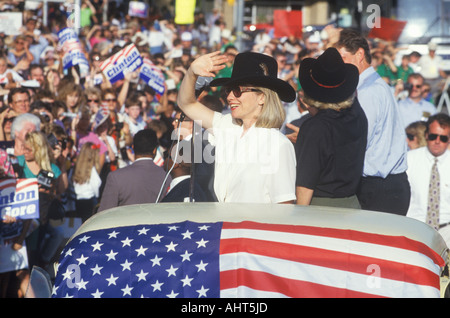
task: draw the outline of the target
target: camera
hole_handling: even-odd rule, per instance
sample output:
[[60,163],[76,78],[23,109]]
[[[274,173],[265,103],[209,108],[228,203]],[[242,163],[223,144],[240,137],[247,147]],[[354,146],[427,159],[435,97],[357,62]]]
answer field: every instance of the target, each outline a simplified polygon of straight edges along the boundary
[[406,82],[405,84],[404,82],[404,90],[408,91],[412,91],[413,87],[414,86],[410,83]]
[[57,139],[55,135],[52,133],[47,136],[47,139],[52,149],[55,149],[58,144],[60,144],[61,150],[65,150],[67,146],[67,138],[65,138],[62,140],[61,141]]
[[52,132],[51,134],[47,136],[47,139],[52,149],[56,149],[55,148],[58,144],[58,140],[54,134]]
[[53,172],[49,171],[41,170],[37,176],[37,182],[45,188],[50,189],[52,186],[53,180],[55,175]]
[[67,140],[65,137],[61,142],[61,150],[65,150],[67,147]]

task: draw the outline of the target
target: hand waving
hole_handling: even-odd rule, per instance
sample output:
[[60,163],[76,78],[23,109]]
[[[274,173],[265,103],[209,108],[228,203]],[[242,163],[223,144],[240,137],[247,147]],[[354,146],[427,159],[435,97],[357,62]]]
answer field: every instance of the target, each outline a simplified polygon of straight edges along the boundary
[[220,53],[220,50],[212,53],[206,54],[199,57],[191,63],[190,68],[193,73],[198,76],[211,77],[216,76],[216,72],[226,67],[225,66],[224,63],[227,62],[228,58]]

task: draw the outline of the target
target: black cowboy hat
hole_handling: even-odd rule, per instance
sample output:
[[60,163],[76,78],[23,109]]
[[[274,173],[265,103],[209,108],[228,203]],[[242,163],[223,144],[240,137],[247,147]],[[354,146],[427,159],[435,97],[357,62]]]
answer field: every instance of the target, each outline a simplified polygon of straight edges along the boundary
[[230,87],[242,85],[254,85],[271,89],[276,92],[281,100],[287,102],[291,102],[295,100],[296,94],[295,90],[286,82],[277,78],[277,72],[278,66],[276,60],[268,55],[252,52],[244,52],[237,55],[235,59],[232,74],[230,78],[222,78],[214,79],[209,85],[213,87],[216,86],[223,86]]
[[333,103],[341,102],[347,100],[356,90],[359,80],[359,72],[356,66],[344,62],[339,52],[334,48],[328,48],[324,53],[317,58],[306,58],[301,62],[299,72],[299,80],[304,93],[308,96],[320,102]]

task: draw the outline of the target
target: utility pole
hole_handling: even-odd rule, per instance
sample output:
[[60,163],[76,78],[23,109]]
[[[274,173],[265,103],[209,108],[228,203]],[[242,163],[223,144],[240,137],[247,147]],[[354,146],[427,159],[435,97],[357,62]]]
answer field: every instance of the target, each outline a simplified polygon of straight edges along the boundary
[[243,50],[243,41],[242,37],[244,25],[243,21],[244,17],[244,0],[236,0],[234,6],[236,22],[236,46],[239,52]]

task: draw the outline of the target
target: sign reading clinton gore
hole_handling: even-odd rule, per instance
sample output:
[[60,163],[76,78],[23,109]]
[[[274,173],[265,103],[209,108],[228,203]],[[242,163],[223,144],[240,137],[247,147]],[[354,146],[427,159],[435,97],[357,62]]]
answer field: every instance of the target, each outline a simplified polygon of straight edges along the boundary
[[140,71],[140,78],[142,79],[159,94],[162,95],[165,90],[165,78],[161,70],[156,67],[149,59],[145,58],[143,61],[143,64]]
[[20,219],[35,219],[39,218],[39,196],[37,179],[33,178],[27,179],[7,179],[0,182],[0,204],[1,218],[4,219],[6,215]]
[[69,28],[65,28],[58,32],[59,43],[62,48],[64,53],[62,62],[64,70],[68,69],[73,66],[78,65],[80,69],[80,76],[84,77],[88,74],[89,70],[89,63],[84,53],[80,42],[78,36],[73,29]]
[[109,81],[113,83],[124,78],[124,72],[132,72],[139,68],[143,63],[141,56],[138,50],[134,44],[130,44],[100,64],[100,68]]

